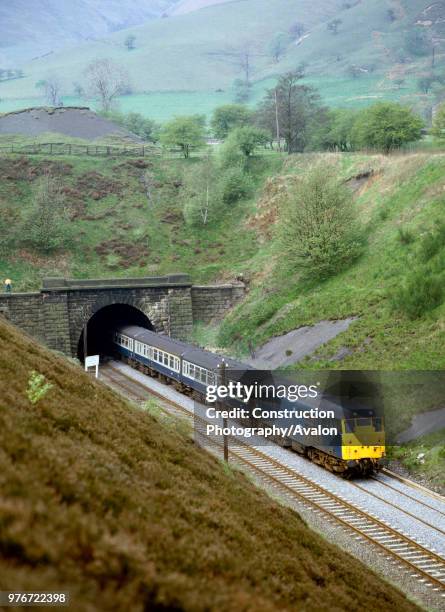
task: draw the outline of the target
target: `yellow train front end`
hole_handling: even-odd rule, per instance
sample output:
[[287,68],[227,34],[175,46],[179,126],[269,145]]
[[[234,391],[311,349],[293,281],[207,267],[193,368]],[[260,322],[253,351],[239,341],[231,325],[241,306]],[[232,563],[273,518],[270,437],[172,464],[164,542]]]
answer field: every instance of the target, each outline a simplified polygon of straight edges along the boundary
[[385,453],[385,435],[383,419],[379,417],[368,417],[366,418],[359,417],[351,419],[342,419],[342,459],[347,465],[349,471],[363,475],[368,475],[380,470],[384,463]]

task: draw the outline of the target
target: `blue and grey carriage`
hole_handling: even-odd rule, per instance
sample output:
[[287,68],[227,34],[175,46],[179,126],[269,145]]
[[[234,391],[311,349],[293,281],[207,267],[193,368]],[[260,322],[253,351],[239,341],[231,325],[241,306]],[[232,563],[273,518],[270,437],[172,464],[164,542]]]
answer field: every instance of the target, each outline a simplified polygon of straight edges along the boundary
[[[381,468],[385,454],[385,436],[382,417],[373,409],[345,399],[340,401],[334,397],[322,397],[317,403],[318,409],[332,412],[333,416],[328,422],[324,419],[318,422],[312,418],[298,420],[302,428],[320,428],[320,433],[309,435],[295,431],[285,436],[275,436],[275,441],[294,450],[332,471],[347,476],[357,474],[366,475]],[[245,364],[202,349],[181,341],[135,326],[118,327],[113,333],[112,342],[115,354],[140,370],[173,383],[179,391],[191,392],[198,399],[204,401],[207,386],[221,384],[221,374],[223,362],[228,380],[250,382],[261,379],[261,375]],[[275,425],[282,428],[291,424],[288,419],[270,418],[252,419],[248,419],[250,425],[266,426]],[[315,400],[306,399],[291,403],[286,400],[280,402],[281,408],[305,409],[315,405]],[[231,400],[226,403],[228,407],[247,407],[242,401]],[[277,404],[262,400],[264,408],[273,408]],[[254,406],[251,402],[247,409],[252,410]],[[330,433],[323,433],[326,427]]]

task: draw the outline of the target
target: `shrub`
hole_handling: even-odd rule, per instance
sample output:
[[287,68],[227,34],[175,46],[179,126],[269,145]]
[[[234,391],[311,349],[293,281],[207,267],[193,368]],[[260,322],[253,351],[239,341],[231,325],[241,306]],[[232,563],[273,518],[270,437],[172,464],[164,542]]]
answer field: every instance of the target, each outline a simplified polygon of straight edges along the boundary
[[403,313],[413,320],[421,317],[441,304],[443,299],[443,279],[438,275],[432,275],[430,270],[426,268],[419,268],[407,278],[400,288],[395,293],[392,299],[392,308]]
[[423,237],[420,247],[420,258],[425,264],[429,261],[445,247],[445,223],[441,222],[436,225],[435,229],[431,231]]
[[254,153],[255,149],[266,144],[270,141],[271,137],[269,132],[261,128],[246,125],[242,127],[238,127],[232,130],[229,135],[227,140],[228,144],[235,145],[247,158]]
[[326,278],[343,270],[355,260],[361,252],[362,244],[361,230],[356,219],[351,192],[326,171],[326,168],[320,165],[313,170],[295,187],[283,209],[279,226],[280,240],[283,246],[283,260],[287,260],[297,269],[303,271],[306,276],[314,278]]
[[240,167],[246,163],[246,159],[239,148],[237,143],[230,139],[228,139],[219,149],[219,153],[218,160],[221,167],[223,168]]
[[228,205],[233,204],[247,197],[252,193],[253,187],[252,181],[249,175],[243,171],[242,167],[236,166],[238,167],[231,168],[225,171],[220,180],[220,185],[223,202]]
[[355,148],[370,148],[382,151],[387,154],[405,144],[416,141],[421,139],[423,124],[422,120],[409,109],[399,104],[390,102],[380,102],[358,113],[352,132],[352,138]]
[[408,229],[400,228],[399,227],[398,234],[398,238],[401,244],[406,245],[408,245],[414,242],[415,238],[414,232]]
[[33,405],[37,404],[40,400],[44,398],[47,393],[53,388],[53,384],[49,383],[43,374],[39,374],[35,371],[31,371],[28,383],[28,385],[26,393],[29,400]]
[[186,223],[190,225],[201,226],[215,221],[221,212],[222,207],[220,189],[218,184],[215,165],[211,157],[208,154],[201,163],[190,167],[184,177],[183,186],[181,190],[181,196],[183,200],[183,215]]
[[26,217],[22,226],[23,242],[41,253],[48,254],[68,246],[72,239],[72,233],[69,214],[65,198],[60,185],[56,179],[47,174],[38,181],[35,191],[33,207]]

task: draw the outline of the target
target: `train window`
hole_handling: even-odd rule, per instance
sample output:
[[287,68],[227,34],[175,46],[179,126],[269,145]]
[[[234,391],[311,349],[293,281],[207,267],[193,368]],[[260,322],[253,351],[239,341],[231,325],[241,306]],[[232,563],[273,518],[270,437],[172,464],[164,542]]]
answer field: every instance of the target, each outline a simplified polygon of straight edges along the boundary
[[188,362],[184,361],[183,364],[183,374],[189,378],[196,381],[200,382],[205,385],[214,384],[215,378],[214,373],[206,369]]
[[357,418],[356,421],[357,421],[357,425],[358,427],[362,427],[371,426],[372,424],[372,419],[370,418]]

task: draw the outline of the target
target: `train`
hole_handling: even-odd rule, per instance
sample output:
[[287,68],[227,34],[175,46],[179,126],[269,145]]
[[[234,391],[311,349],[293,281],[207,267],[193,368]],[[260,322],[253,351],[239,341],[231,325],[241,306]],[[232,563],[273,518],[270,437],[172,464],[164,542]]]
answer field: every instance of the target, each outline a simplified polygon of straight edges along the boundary
[[[385,463],[385,439],[384,420],[376,409],[356,402],[341,401],[335,397],[325,396],[321,407],[331,415],[330,424],[334,426],[326,434],[326,421],[318,422],[312,417],[306,421],[315,429],[319,429],[321,433],[309,436],[292,432],[287,435],[270,436],[272,440],[295,451],[332,472],[346,478],[357,476],[369,476],[381,469]],[[220,384],[222,368],[234,382],[246,376],[251,380],[255,379],[256,371],[242,362],[219,355],[187,343],[134,325],[118,326],[112,331],[110,341],[113,356],[127,363],[134,368],[174,386],[179,392],[190,395],[205,404],[207,387]],[[256,419],[249,414],[248,422],[257,426],[268,427],[275,424],[278,428],[285,424],[285,419],[264,418]],[[314,405],[308,400],[298,399],[291,407],[301,409],[301,414]],[[241,401],[232,400],[227,404],[246,407]],[[290,407],[289,400],[280,401],[281,407]],[[252,404],[246,408],[251,412]]]

